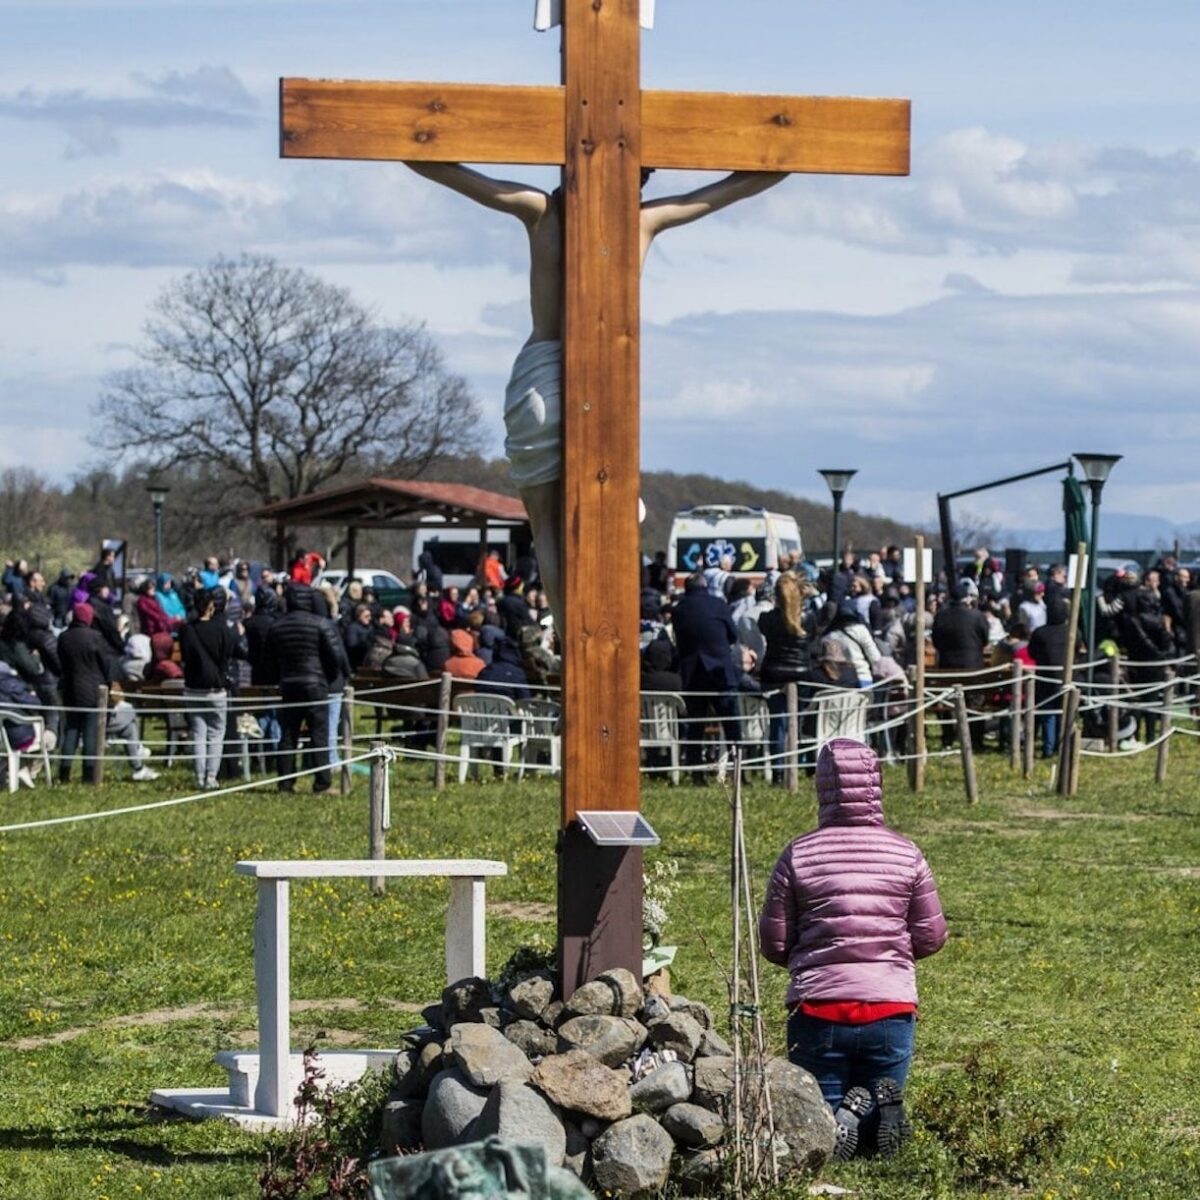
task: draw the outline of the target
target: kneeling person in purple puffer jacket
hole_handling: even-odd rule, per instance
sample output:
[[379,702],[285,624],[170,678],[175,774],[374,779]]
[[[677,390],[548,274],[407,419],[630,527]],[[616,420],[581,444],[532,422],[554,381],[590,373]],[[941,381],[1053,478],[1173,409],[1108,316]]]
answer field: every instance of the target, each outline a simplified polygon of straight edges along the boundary
[[901,1097],[912,1057],[917,1001],[915,960],[936,953],[947,940],[947,930],[932,874],[917,845],[884,825],[881,772],[876,754],[861,742],[843,738],[826,743],[819,754],[816,772],[820,827],[790,843],[774,867],[759,923],[763,956],[790,971],[788,1036],[789,1058],[815,1076],[837,1120],[836,1159],[849,1159],[861,1142],[873,1137],[882,1154],[894,1153],[909,1132]]

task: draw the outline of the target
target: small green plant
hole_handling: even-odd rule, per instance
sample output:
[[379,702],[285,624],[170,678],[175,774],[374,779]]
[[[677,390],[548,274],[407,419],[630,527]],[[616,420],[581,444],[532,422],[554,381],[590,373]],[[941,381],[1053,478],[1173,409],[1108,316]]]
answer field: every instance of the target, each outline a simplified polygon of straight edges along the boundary
[[923,1091],[915,1105],[915,1113],[928,1132],[935,1136],[952,1157],[960,1183],[975,1186],[1023,1186],[1029,1184],[1039,1167],[1051,1160],[1063,1143],[1066,1132],[1065,1114],[1052,1112],[1035,1077],[1018,1074],[993,1044],[983,1044],[970,1051],[960,1070],[945,1072]]
[[357,1083],[343,1088],[329,1089],[322,1087],[324,1072],[320,1067],[316,1048],[310,1045],[304,1052],[302,1081],[296,1096],[297,1123],[268,1154],[266,1164],[258,1177],[262,1200],[367,1200],[370,1195],[365,1163],[379,1149],[382,1108],[388,1085],[385,1074],[369,1073]]
[[553,970],[556,965],[555,948],[540,940],[518,947],[505,962],[497,976],[496,983],[499,990],[506,991],[524,975],[543,970]]

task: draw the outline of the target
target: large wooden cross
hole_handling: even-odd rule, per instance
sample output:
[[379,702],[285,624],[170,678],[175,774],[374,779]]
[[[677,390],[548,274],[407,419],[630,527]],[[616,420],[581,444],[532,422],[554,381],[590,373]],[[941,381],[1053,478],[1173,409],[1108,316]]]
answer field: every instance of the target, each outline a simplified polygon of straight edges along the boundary
[[906,175],[909,161],[909,101],[651,91],[640,87],[639,0],[563,0],[562,86],[281,80],[281,152],[284,157],[561,165],[565,202],[564,317],[564,518],[562,830],[559,843],[559,948],[564,994],[613,965],[639,971],[641,959],[641,852],[593,846],[574,817],[578,811],[639,808],[639,252],[640,174],[642,167],[882,175]]

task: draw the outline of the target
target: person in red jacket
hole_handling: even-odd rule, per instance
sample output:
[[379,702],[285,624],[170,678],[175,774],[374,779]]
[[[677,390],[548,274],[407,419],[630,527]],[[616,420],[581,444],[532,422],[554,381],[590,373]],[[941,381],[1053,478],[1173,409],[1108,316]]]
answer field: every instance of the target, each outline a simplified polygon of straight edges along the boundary
[[884,825],[881,775],[877,757],[866,744],[839,737],[823,746],[817,761],[818,829],[791,841],[774,867],[759,925],[761,951],[768,960],[789,970],[788,1058],[814,1075],[836,1119],[835,1158],[851,1159],[863,1139],[873,1136],[882,1155],[894,1154],[910,1131],[903,1107],[903,1088],[911,1064],[917,1000],[915,960],[935,953],[947,940],[947,930],[932,875],[917,845]]

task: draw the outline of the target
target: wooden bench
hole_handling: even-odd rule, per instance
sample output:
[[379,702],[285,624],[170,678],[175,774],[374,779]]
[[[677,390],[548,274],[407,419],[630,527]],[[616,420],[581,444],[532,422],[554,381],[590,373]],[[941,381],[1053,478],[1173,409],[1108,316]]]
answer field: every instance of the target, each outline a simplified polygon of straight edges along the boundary
[[445,959],[448,982],[486,974],[485,878],[507,875],[507,864],[492,860],[293,860],[237,862],[235,872],[258,879],[258,892],[254,934],[254,954],[259,1040],[257,1082],[253,1094],[255,1111],[270,1117],[282,1117],[291,1110],[290,1057],[289,883],[293,879],[368,877],[441,877],[450,879],[450,895],[445,924]]

